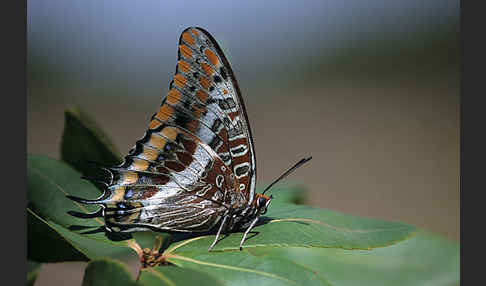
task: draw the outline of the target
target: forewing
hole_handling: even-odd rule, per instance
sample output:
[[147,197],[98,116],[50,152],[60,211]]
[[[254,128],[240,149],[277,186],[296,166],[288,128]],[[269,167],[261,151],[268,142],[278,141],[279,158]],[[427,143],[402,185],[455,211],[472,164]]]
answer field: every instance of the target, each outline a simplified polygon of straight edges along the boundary
[[176,125],[198,137],[203,142],[209,145],[232,171],[239,181],[238,188],[246,195],[248,202],[252,201],[254,195],[256,179],[256,162],[250,127],[243,101],[233,72],[219,45],[208,32],[200,28],[188,28],[182,33],[179,41],[178,62],[174,79],[171,83],[167,98],[163,102],[158,113],[155,114],[150,124],[151,130],[165,124]]

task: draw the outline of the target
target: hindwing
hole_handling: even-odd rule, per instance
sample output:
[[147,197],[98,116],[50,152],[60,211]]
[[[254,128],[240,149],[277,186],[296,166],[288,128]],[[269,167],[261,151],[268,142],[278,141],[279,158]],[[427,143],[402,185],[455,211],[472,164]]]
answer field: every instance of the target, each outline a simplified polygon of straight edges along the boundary
[[[117,231],[134,231],[149,228],[164,230],[188,232],[209,231],[229,209],[240,207],[246,203],[245,195],[237,189],[237,182],[232,172],[209,146],[201,141],[196,137],[178,128],[178,142],[182,145],[173,149],[171,159],[166,159],[159,165],[151,163],[146,170],[135,170],[129,167],[108,168],[114,175],[116,183],[108,188],[107,194],[103,200],[97,202],[106,205],[105,220],[108,227]],[[183,154],[187,152],[188,141],[196,144],[191,161],[180,162],[178,154]],[[166,167],[169,162],[176,162],[182,166],[178,170]]]

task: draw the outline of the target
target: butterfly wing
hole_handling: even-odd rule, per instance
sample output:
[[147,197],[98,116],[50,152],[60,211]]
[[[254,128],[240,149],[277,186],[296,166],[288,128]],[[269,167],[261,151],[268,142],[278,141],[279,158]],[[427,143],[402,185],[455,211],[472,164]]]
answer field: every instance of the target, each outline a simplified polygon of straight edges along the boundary
[[209,33],[200,28],[188,28],[182,34],[179,41],[178,62],[174,78],[170,85],[169,91],[159,110],[152,118],[148,129],[142,139],[138,140],[121,165],[113,168],[107,168],[111,175],[109,186],[101,198],[94,201],[83,201],[87,203],[96,203],[105,205],[105,220],[108,227],[116,231],[135,231],[150,228],[174,231],[207,231],[214,227],[229,208],[242,208],[252,201],[255,189],[255,156],[249,123],[237,83],[230,66],[216,42]]
[[181,35],[179,41],[178,62],[174,79],[170,86],[170,90],[159,111],[154,117],[150,125],[153,128],[167,122],[175,124],[193,133],[212,148],[237,177],[239,190],[245,194],[249,202],[253,201],[256,185],[256,161],[249,121],[236,79],[228,61],[218,44],[208,32],[201,28],[188,28]]
[[[147,160],[146,152],[136,155],[129,155],[127,162],[134,160],[127,167],[109,168],[116,178],[116,184],[110,187],[110,195],[102,202],[106,205],[105,218],[108,227],[117,231],[135,231],[150,228],[162,230],[189,232],[198,232],[207,231],[214,227],[226,211],[234,205],[243,205],[246,201],[244,195],[240,192],[231,191],[236,189],[237,183],[231,171],[210,147],[191,134],[176,127],[165,127],[173,129],[178,132],[176,144],[168,150],[163,151],[164,160],[156,163],[150,162],[148,168],[139,169],[139,165],[134,164],[138,159]],[[152,147],[150,139],[144,146],[148,148]],[[155,132],[151,136],[158,136]]]

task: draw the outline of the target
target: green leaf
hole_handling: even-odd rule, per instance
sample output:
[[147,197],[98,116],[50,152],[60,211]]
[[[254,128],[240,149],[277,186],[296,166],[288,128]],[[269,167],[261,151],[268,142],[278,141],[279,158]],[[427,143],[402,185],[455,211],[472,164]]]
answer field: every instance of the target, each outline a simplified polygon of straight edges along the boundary
[[83,205],[66,198],[68,194],[80,197],[95,198],[100,196],[99,192],[90,182],[80,179],[82,175],[64,163],[42,155],[29,155],[27,167],[28,185],[28,191],[27,195],[29,207],[37,213],[43,218],[48,218],[52,221],[65,227],[70,227],[71,225],[90,226],[93,228],[102,226],[103,222],[99,218],[87,220],[73,217],[67,213],[72,210],[85,213],[92,212],[98,209],[99,207],[88,205]]
[[[408,238],[414,234],[416,228],[407,224],[353,216],[329,210],[284,203],[280,204],[270,205],[264,224],[253,228],[254,235],[248,235],[244,248],[277,246],[284,247],[328,247],[348,249],[369,249],[391,245]],[[195,252],[204,252],[214,239],[213,235],[186,240],[177,248],[176,253]],[[214,251],[238,250],[240,241],[243,233],[231,233],[216,244]]]
[[417,228],[401,223],[395,223],[372,219],[361,218],[327,210],[283,203],[272,205],[268,215],[269,219],[266,224],[260,226],[255,229],[258,234],[246,242],[243,251],[238,251],[241,234],[232,233],[227,237],[219,241],[215,249],[220,251],[207,252],[207,248],[215,236],[196,237],[172,244],[164,253],[167,257],[169,262],[181,267],[203,272],[216,278],[225,281],[232,285],[265,284],[288,285],[334,285],[326,276],[303,264],[296,263],[294,259],[289,259],[285,256],[271,255],[263,255],[258,252],[275,249],[285,251],[288,247],[303,246],[310,248],[298,248],[312,250],[327,247],[354,249],[368,249],[390,245],[405,239],[412,235]]
[[128,270],[127,266],[115,260],[111,259],[104,258],[91,261],[87,266],[85,272],[82,284],[84,286],[100,286],[107,285],[128,286],[141,285],[136,283],[134,279]]
[[277,257],[288,260],[314,271],[323,277],[333,285],[339,286],[352,285],[434,285],[458,285],[460,278],[460,249],[459,244],[436,235],[420,231],[416,236],[410,239],[388,247],[374,249],[370,251],[334,249],[302,248],[262,248],[248,250],[253,254],[264,260],[270,257]]
[[206,273],[220,280],[225,281],[227,285],[327,285],[331,285],[319,275],[313,271],[307,268],[288,260],[275,257],[267,257],[263,258],[255,256],[245,250],[236,252],[202,253],[195,254],[190,257],[177,255],[173,256],[169,259],[170,262],[182,267]]
[[[52,228],[47,222],[43,220],[29,209],[27,209],[27,256],[29,260],[40,262],[80,261],[85,261],[89,259],[61,235]],[[57,251],[53,251],[54,248]]]
[[34,262],[30,261],[27,261],[27,282],[27,286],[33,286],[38,275],[40,271],[41,264],[39,263]]
[[154,285],[155,286],[163,285],[172,286],[178,285],[179,286],[185,285],[212,286],[224,285],[220,280],[204,273],[185,268],[176,267],[172,266],[161,266],[163,267],[146,268],[141,270],[139,281],[142,285],[150,286]]
[[[39,224],[44,223],[44,228],[57,237],[51,237],[45,242],[48,244],[39,243],[29,247],[34,249],[35,260],[41,262],[85,261],[103,257],[122,257],[133,253],[130,249],[127,241],[117,243],[109,240],[104,241],[99,239],[93,238],[87,235],[82,235],[69,230],[53,222],[44,220],[29,209],[27,211],[37,220]],[[35,235],[28,240],[38,240],[43,238],[43,235],[37,236]],[[46,248],[51,245],[53,248]]]
[[82,285],[98,286],[107,285],[118,285],[122,286],[143,285],[147,286],[156,285],[197,285],[202,286],[209,285],[214,286],[223,285],[220,281],[206,274],[192,270],[171,266],[148,268],[142,269],[140,273],[139,282],[135,281],[125,265],[115,260],[103,258],[91,261],[86,267]]
[[[67,213],[70,211],[76,211],[84,213],[95,212],[100,206],[86,205],[78,203],[66,198],[66,195],[71,195],[79,197],[95,198],[100,195],[97,189],[90,182],[80,179],[81,174],[64,163],[41,155],[28,155],[28,193],[27,195],[29,208],[43,218],[67,228],[75,226],[84,230],[92,230],[103,226],[104,222],[100,218],[88,219],[77,218]],[[97,238],[104,241],[109,241],[102,235],[98,235]]]
[[[105,255],[114,256],[125,255],[131,252],[128,247],[133,240],[124,240],[116,241],[107,237],[103,229],[104,222],[100,218],[90,219],[77,218],[70,215],[67,211],[75,211],[86,213],[94,211],[100,207],[83,205],[66,198],[67,194],[81,197],[94,198],[100,195],[98,191],[91,183],[80,179],[80,174],[66,164],[44,156],[28,155],[28,194],[27,194],[29,210],[36,219],[35,223],[58,234],[57,239],[62,242],[66,241],[85,256],[90,259]],[[79,234],[88,231],[98,231],[88,235]],[[58,255],[54,254],[49,259],[59,259]]]
[[87,163],[87,161],[92,161],[110,165],[115,165],[121,163],[121,156],[115,146],[94,120],[78,107],[65,110],[65,123],[61,143],[61,158],[80,172],[86,176],[96,176],[100,175],[100,171]]

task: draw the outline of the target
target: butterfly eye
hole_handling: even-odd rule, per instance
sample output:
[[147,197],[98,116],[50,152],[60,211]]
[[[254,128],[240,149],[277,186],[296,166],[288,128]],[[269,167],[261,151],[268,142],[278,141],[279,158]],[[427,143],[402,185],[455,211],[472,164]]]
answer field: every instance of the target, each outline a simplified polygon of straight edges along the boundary
[[257,203],[257,205],[258,207],[265,206],[266,202],[266,199],[262,197],[259,197]]

